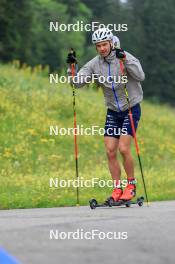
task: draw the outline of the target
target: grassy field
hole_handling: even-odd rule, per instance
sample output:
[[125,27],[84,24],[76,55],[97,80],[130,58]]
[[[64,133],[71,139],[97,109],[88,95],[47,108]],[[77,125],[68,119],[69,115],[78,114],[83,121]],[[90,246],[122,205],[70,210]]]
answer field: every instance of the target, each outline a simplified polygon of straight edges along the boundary
[[[76,188],[50,188],[49,183],[50,178],[67,179],[75,179],[74,145],[73,136],[57,136],[49,134],[49,126],[68,127],[73,127],[72,96],[72,91],[70,86],[66,85],[50,85],[48,77],[37,67],[32,74],[30,68],[26,67],[20,70],[14,65],[0,66],[0,163],[0,209],[13,208],[46,207],[72,205],[76,204]],[[175,199],[175,142],[174,138],[175,134],[175,109],[169,107],[164,105],[154,105],[145,101],[142,104],[142,117],[137,134],[139,142],[143,164],[146,183],[150,200],[166,200]],[[79,176],[85,179],[90,179],[96,177],[100,179],[109,180],[110,176],[108,170],[106,156],[103,141],[103,136],[98,135],[94,136],[78,136],[79,154]],[[77,123],[86,127],[96,125],[100,127],[104,127],[105,115],[104,99],[101,90],[95,92],[91,89],[84,88],[77,91]],[[93,188],[80,188],[80,201],[83,205],[87,204],[90,198],[95,197],[99,200],[103,200],[108,197],[112,189],[108,187],[102,188],[97,186]],[[134,146],[134,144],[132,150],[134,155],[136,168],[136,176],[138,183],[138,195],[144,194],[142,184],[141,177]],[[122,171],[122,178],[126,177],[124,171]]]

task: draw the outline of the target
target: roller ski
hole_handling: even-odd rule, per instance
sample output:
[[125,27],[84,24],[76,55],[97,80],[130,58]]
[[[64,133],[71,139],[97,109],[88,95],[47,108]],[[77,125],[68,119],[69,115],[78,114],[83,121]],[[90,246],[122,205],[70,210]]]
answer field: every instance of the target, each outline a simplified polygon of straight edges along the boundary
[[100,204],[98,203],[96,199],[91,199],[89,202],[91,210],[92,209],[94,209],[98,207],[107,207],[120,206],[124,206],[129,207],[133,204],[136,204],[141,207],[142,206],[144,201],[144,197],[142,196],[138,198],[137,197],[136,201],[128,200],[129,201],[124,200],[120,200],[117,202],[114,201],[111,197],[107,199],[104,203]]
[[97,207],[108,207],[119,206],[123,206],[130,207],[132,203],[133,204],[136,204],[140,206],[140,207],[143,205],[144,197],[140,197],[136,199],[136,201],[131,200],[136,196],[136,189],[135,182],[131,181],[128,181],[128,183],[126,187],[123,192],[122,188],[115,188],[112,193],[111,197],[108,198],[104,203],[100,204],[99,205],[96,199],[92,199],[89,201],[90,207],[91,209],[95,209]]

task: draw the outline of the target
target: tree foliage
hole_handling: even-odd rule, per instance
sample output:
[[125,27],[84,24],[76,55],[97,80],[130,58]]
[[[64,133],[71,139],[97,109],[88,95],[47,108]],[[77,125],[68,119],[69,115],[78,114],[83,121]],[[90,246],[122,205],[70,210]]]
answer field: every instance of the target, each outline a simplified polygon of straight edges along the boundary
[[120,37],[122,47],[140,59],[146,74],[146,79],[144,83],[144,92],[146,97],[153,98],[159,98],[159,100],[174,103],[175,99],[174,87],[175,81],[173,77],[175,69],[174,59],[175,47],[175,33],[174,29],[175,19],[175,0],[129,0],[125,3],[120,2],[120,0],[105,0],[101,1],[87,0],[22,0],[16,1],[0,0],[0,60],[5,63],[12,60],[17,59],[28,64],[33,65],[39,64],[44,65],[49,65],[51,70],[61,70],[66,67],[65,61],[67,50],[72,46],[76,49],[80,66],[94,56],[96,51],[91,44],[91,32],[79,31],[80,32],[67,31],[49,32],[49,21],[57,21],[61,24],[75,23],[82,20],[84,24],[94,21],[106,24],[110,23],[117,24],[128,24],[128,32],[113,32]]

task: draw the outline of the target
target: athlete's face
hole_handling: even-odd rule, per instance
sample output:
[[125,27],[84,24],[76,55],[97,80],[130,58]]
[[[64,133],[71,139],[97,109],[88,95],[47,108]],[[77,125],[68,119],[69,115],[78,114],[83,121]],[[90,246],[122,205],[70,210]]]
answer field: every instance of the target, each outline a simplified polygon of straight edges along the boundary
[[103,57],[109,56],[107,55],[110,53],[111,47],[111,41],[103,41],[96,44],[96,46],[97,52]]

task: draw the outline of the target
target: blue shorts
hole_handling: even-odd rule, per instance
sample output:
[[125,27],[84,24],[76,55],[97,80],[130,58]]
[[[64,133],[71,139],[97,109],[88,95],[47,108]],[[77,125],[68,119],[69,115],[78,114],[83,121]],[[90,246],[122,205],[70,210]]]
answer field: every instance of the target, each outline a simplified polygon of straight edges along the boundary
[[[116,138],[120,138],[120,135],[129,135],[133,136],[133,134],[130,119],[128,113],[129,115],[129,111],[127,110],[119,112],[118,112],[108,109],[107,111],[105,127],[105,132],[104,136],[114,137]],[[134,122],[135,131],[136,131],[141,115],[141,109],[140,104],[137,104],[131,108],[133,120]]]

